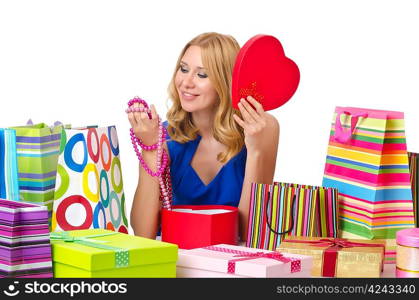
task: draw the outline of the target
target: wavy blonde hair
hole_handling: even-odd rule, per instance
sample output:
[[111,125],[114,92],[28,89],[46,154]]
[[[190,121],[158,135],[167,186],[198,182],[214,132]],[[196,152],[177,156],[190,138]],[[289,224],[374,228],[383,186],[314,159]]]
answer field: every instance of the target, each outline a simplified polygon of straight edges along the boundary
[[[231,103],[231,80],[235,59],[241,47],[232,36],[212,32],[201,34],[196,37],[186,44],[180,54],[168,89],[169,97],[173,103],[167,114],[168,126],[168,132],[172,140],[183,143],[196,139],[198,131],[193,122],[191,113],[182,109],[180,99],[175,84],[175,78],[180,65],[181,60],[187,50],[191,46],[199,46],[201,50],[202,60],[203,66],[206,70],[210,81],[218,94],[218,108],[214,116],[213,137],[228,148],[217,155],[217,160],[224,163],[241,151],[244,144],[244,135],[243,130],[235,121],[232,116],[234,112]],[[237,110],[238,115],[241,116]]]

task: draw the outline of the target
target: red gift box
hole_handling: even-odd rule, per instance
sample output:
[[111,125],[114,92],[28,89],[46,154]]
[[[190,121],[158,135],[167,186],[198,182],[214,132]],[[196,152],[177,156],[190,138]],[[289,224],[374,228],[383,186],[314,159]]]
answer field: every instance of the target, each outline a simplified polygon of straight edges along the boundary
[[[204,247],[219,244],[226,244],[237,245],[238,241],[238,210],[236,207],[217,205],[174,205],[171,210],[162,209],[162,241],[170,243],[177,244],[182,249],[190,249]],[[211,210],[226,210],[211,214],[206,214],[202,212]],[[186,213],[185,210],[191,210]]]

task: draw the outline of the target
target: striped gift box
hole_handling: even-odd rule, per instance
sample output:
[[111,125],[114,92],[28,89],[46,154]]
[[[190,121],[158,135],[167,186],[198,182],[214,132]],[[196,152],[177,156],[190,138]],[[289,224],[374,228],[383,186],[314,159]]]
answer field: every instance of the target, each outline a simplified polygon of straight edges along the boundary
[[337,107],[334,115],[328,149],[323,184],[325,186],[339,188],[340,223],[342,231],[357,235],[369,239],[394,239],[397,230],[414,226],[412,197],[404,125],[404,114],[399,112],[343,107]]
[[5,198],[13,200],[19,200],[19,191],[17,163],[16,150],[16,134],[14,130],[10,129],[0,129],[0,198]]
[[28,203],[0,199],[0,277],[18,277],[47,278],[52,277],[52,265],[51,250],[49,238],[48,215],[47,207]]
[[249,211],[248,233],[247,237],[246,246],[248,247],[272,250],[276,249],[280,244],[283,239],[292,236],[327,237],[337,237],[338,233],[338,209],[337,205],[338,191],[333,188],[327,188],[316,186],[282,183],[275,182],[271,185],[267,184],[253,183],[251,189],[251,197]]
[[62,124],[50,127],[43,123],[39,123],[41,124],[13,127],[16,132],[16,147],[18,164],[20,196],[23,201],[44,205],[48,206],[49,216],[51,220],[58,160],[60,148],[61,134],[63,128]]

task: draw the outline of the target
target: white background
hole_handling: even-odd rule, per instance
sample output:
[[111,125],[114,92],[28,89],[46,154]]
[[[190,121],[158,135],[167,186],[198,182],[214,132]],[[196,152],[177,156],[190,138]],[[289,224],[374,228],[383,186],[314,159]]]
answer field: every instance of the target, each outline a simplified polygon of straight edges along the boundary
[[129,99],[137,95],[156,105],[160,115],[164,118],[167,111],[167,87],[179,53],[186,42],[202,32],[214,31],[233,35],[242,46],[253,35],[261,33],[275,35],[281,42],[287,55],[299,65],[302,80],[292,100],[282,107],[272,112],[280,121],[281,133],[275,180],[316,185],[321,184],[332,115],[335,105],[404,111],[409,150],[419,151],[419,114],[417,102],[419,98],[419,6],[416,1],[262,1],[117,1],[41,1],[0,1],[0,127],[25,124],[28,118],[50,124],[57,120],[75,125],[116,125],[119,135],[124,185],[129,212],[138,176],[138,162],[131,146],[128,133],[129,125],[124,110]]

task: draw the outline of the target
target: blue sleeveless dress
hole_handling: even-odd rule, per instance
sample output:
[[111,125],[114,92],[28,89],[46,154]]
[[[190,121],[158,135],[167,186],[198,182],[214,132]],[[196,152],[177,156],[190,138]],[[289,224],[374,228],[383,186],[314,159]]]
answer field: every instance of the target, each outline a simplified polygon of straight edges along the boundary
[[[173,205],[227,205],[237,207],[239,203],[244,179],[247,152],[245,147],[235,156],[230,159],[220,170],[210,183],[206,185],[202,182],[199,176],[190,164],[202,137],[198,135],[197,139],[185,143],[181,143],[167,139],[167,143],[170,159],[170,168],[172,184],[173,198]],[[166,127],[168,122],[164,122]]]

